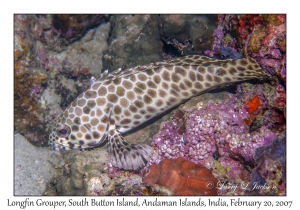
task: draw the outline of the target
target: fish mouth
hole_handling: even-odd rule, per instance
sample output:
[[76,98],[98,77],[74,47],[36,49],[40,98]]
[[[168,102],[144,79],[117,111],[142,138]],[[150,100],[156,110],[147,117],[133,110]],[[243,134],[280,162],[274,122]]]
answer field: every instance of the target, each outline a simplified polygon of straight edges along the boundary
[[58,141],[54,141],[50,140],[48,143],[49,148],[56,151],[65,151],[67,150],[65,145],[57,142]]

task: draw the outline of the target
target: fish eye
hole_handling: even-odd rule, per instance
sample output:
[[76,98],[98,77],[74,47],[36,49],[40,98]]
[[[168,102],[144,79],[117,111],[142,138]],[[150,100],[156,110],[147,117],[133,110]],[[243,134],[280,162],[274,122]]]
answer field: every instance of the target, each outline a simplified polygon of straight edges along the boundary
[[68,137],[71,131],[70,127],[68,125],[64,124],[60,126],[59,127],[56,132],[59,137]]

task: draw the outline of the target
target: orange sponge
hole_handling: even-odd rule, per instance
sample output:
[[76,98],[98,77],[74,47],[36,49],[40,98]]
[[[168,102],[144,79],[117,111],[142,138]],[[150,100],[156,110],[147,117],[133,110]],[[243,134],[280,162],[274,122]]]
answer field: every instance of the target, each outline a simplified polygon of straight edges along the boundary
[[156,190],[168,190],[170,195],[183,195],[187,196],[189,195],[193,196],[198,195],[217,195],[217,190],[216,188],[218,180],[213,176],[211,171],[200,164],[195,164],[195,163],[180,157],[180,158],[174,160],[166,159],[162,160],[158,165],[154,165],[150,166],[149,171],[144,180],[147,185],[152,186]]
[[256,111],[259,107],[260,106],[262,105],[260,100],[258,96],[257,95],[255,96],[251,99],[250,98],[247,102],[247,109],[249,113],[250,114],[251,114]]

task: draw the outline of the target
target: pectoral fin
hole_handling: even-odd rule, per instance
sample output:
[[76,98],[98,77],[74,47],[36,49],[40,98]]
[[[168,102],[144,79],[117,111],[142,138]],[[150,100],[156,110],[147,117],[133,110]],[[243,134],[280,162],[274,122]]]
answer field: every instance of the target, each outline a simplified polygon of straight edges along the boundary
[[136,170],[143,167],[148,161],[153,151],[151,147],[145,144],[141,145],[132,144],[127,141],[116,129],[109,131],[108,140],[108,145],[107,149],[109,157],[110,160],[115,167],[121,168],[127,170]]

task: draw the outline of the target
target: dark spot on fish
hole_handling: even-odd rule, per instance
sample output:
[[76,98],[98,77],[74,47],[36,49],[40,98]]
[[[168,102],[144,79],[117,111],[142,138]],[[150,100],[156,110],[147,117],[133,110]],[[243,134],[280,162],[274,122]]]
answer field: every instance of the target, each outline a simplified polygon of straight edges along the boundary
[[240,71],[242,71],[246,70],[246,68],[239,66],[236,68]]
[[86,114],[89,114],[91,110],[88,106],[86,106],[83,108],[83,112]]
[[127,124],[131,123],[131,120],[128,118],[123,119],[120,123],[123,124]]
[[147,84],[150,88],[156,88],[158,86],[152,81],[148,81]]
[[170,81],[170,73],[166,71],[164,71],[162,75],[163,79],[166,81]]
[[157,75],[155,76],[154,77],[154,82],[157,84],[159,84],[161,80],[159,76]]
[[117,104],[114,108],[114,113],[116,114],[120,114],[121,112],[121,107],[118,105]]
[[147,76],[141,73],[140,72],[137,76],[139,80],[144,81],[147,79]]
[[107,89],[103,86],[101,86],[98,91],[98,95],[100,96],[104,96],[107,92]]
[[85,91],[85,95],[84,93],[86,99],[92,98],[96,98],[97,94],[97,92],[95,91],[90,90],[86,92]]
[[155,98],[157,94],[156,91],[155,91],[151,89],[150,89],[146,92],[153,98]]
[[118,98],[116,94],[108,94],[107,96],[107,100],[113,103],[117,102]]
[[181,75],[181,76],[185,76],[186,74],[186,70],[182,69],[184,68],[179,67],[175,67],[175,73],[177,73]]
[[[78,117],[77,116],[74,120],[74,123],[78,125],[80,125],[81,123],[81,119]],[[78,130],[78,126],[77,127],[77,132]],[[73,127],[72,125],[72,129],[73,131]],[[76,128],[76,127],[75,126],[75,128]]]
[[177,85],[173,83],[172,85],[171,83],[171,88],[178,92],[180,91],[179,87]]
[[234,68],[232,66],[229,70],[229,72],[232,76],[233,75],[238,71]]
[[198,72],[202,74],[203,74],[207,71],[206,70],[205,68],[200,66],[198,69]]
[[[71,128],[73,132],[77,132],[79,130],[79,127],[77,125],[74,125]],[[76,124],[78,123],[78,120]],[[79,124],[80,124],[80,121],[79,121]],[[80,119],[79,119],[80,120]]]
[[220,77],[216,76],[214,76],[214,81],[218,83],[220,83],[222,80]]
[[208,67],[208,72],[212,74],[214,73],[214,69],[216,68],[213,67]]
[[146,85],[143,83],[138,82],[136,85],[138,85],[136,86],[143,90],[147,89],[146,88]]
[[221,68],[216,70],[216,74],[220,76],[226,75],[226,71],[223,69]]
[[207,74],[209,75],[206,75],[206,79],[211,82],[212,80],[212,79],[211,75]]
[[146,111],[142,109],[141,111],[140,109],[140,114],[145,115],[146,113]]
[[240,62],[239,63],[244,66],[248,64],[248,62],[244,59],[240,59]]
[[143,103],[140,101],[135,101],[134,103],[136,107],[140,108],[143,107]]
[[113,82],[115,85],[119,85],[121,82],[121,78],[116,78],[118,79],[114,79]]
[[191,72],[190,70],[189,75],[190,80],[194,82],[196,79],[195,73],[192,71]]
[[135,113],[136,111],[137,113],[137,108],[135,107],[136,106],[130,105],[129,109],[130,111]]
[[136,113],[133,117],[136,119],[140,119],[141,117],[141,115],[137,114]]
[[173,73],[171,77],[174,82],[177,83],[180,79],[180,77],[176,74],[178,73]]
[[85,137],[87,140],[91,140],[92,138],[93,137],[89,134],[86,134]]
[[146,108],[148,112],[153,113],[157,112],[155,111],[157,110],[153,107],[149,106]]
[[95,107],[96,104],[94,100],[90,100],[87,102],[87,106],[89,106],[91,108]]
[[250,70],[254,70],[253,66],[251,65],[250,65],[246,67]]
[[151,68],[150,70],[147,70],[146,73],[149,77],[150,76],[154,74],[154,72]]
[[227,77],[226,77],[223,79],[227,82],[231,82],[233,80],[231,78]]
[[146,95],[144,95],[143,100],[146,104],[150,104],[152,102],[152,98],[150,96]]
[[125,93],[125,89],[122,87],[117,87],[117,91],[116,92],[118,96],[123,96]]

